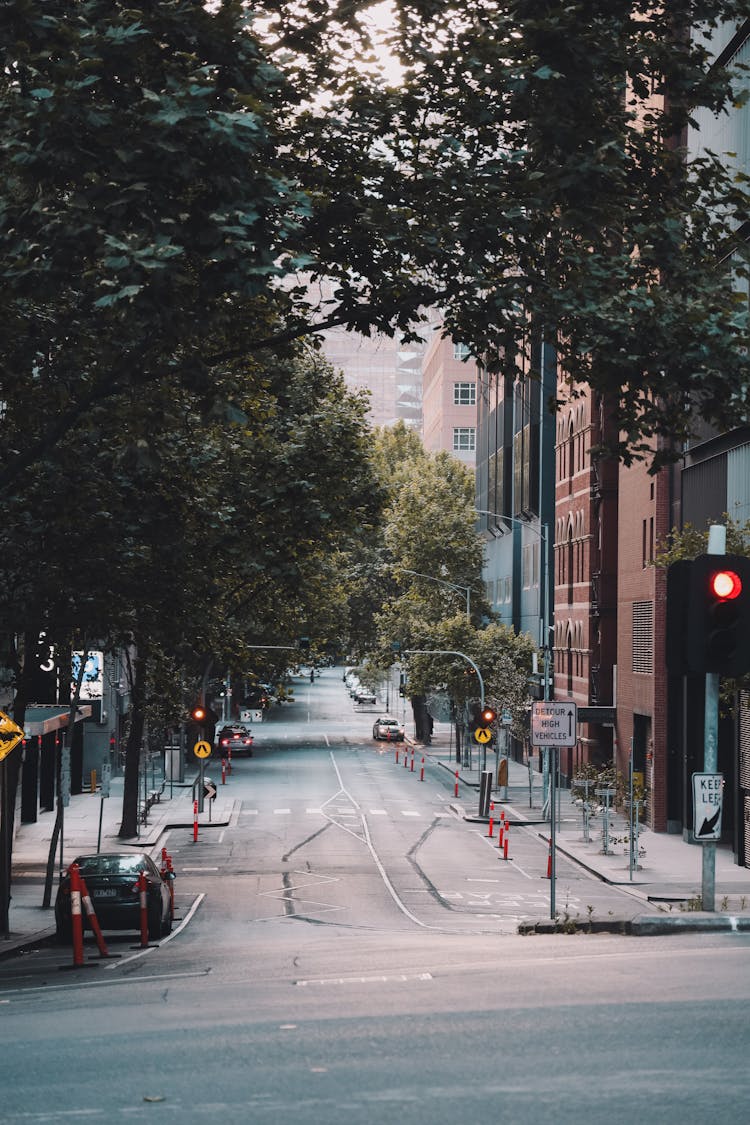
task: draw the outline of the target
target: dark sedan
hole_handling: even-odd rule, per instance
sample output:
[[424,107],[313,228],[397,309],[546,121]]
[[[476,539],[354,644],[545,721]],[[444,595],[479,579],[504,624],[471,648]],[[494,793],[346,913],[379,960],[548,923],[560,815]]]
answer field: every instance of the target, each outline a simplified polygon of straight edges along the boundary
[[233,757],[238,754],[244,754],[252,757],[253,736],[243,725],[230,725],[222,728],[219,733],[217,741],[218,753],[220,757],[225,757],[230,749]]
[[[128,854],[114,853],[102,853],[97,855],[83,855],[75,859],[91,899],[94,910],[101,929],[140,930],[140,901],[138,889],[138,876],[140,871],[145,871],[147,883],[148,940],[155,941],[172,931],[169,881],[164,879],[152,859],[145,853]],[[70,878],[69,868],[61,878],[55,902],[55,917],[58,941],[69,943],[72,938]],[[84,909],[84,926],[88,923]]]

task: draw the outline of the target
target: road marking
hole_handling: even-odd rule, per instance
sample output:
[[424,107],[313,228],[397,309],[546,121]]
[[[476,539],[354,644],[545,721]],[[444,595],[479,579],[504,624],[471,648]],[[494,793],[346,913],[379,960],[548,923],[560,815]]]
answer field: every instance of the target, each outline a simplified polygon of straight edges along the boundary
[[291,809],[287,808],[279,808],[274,810],[274,815],[287,815],[291,814]]
[[185,866],[180,869],[181,873],[188,872],[213,872],[219,870],[219,866]]
[[431,973],[427,973],[357,977],[347,978],[343,977],[334,978],[306,979],[295,981],[295,985],[300,987],[354,984],[371,983],[382,983],[414,981],[425,981],[434,979]]
[[383,809],[370,809],[369,812],[370,815],[387,815],[387,810]]
[[420,812],[411,810],[402,810],[402,815],[407,816],[419,817],[421,814]]
[[259,809],[241,809],[241,815],[258,815]]

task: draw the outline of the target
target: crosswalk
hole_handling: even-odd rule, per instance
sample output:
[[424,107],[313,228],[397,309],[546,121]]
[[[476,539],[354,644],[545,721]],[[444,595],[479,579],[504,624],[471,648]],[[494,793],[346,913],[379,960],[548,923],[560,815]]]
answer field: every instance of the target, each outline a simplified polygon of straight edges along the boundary
[[[278,817],[284,817],[303,814],[307,816],[321,816],[330,818],[331,815],[359,815],[353,808],[333,808],[329,806],[325,808],[319,807],[307,807],[303,810],[287,808],[261,809],[257,808],[241,808],[240,816],[253,817],[267,815]],[[434,819],[439,818],[455,818],[454,813],[443,810],[426,810],[408,809],[389,810],[380,808],[358,810],[362,815],[373,816],[416,818]]]

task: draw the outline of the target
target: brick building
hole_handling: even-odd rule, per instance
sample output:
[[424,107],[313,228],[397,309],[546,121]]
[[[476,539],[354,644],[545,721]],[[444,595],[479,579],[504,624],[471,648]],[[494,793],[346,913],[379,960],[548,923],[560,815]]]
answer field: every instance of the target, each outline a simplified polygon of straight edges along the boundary
[[554,698],[575,700],[581,717],[577,747],[561,752],[561,773],[564,780],[573,777],[583,763],[599,764],[611,760],[613,749],[614,668],[616,647],[617,533],[617,466],[611,461],[592,459],[591,452],[605,437],[606,419],[601,400],[586,388],[577,387],[572,395],[563,398],[556,418],[555,462],[554,641]]

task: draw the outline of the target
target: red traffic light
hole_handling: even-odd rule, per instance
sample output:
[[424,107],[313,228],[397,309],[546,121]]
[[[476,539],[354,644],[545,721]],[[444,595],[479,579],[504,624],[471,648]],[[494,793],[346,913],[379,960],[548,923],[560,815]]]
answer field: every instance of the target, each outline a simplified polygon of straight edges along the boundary
[[481,712],[481,719],[484,725],[490,725],[496,718],[496,713],[494,709],[490,707],[485,707]]
[[203,706],[199,705],[192,708],[191,713],[191,717],[195,722],[200,723],[204,722],[207,716],[207,711]]
[[731,570],[721,570],[712,575],[710,581],[710,588],[712,593],[718,598],[724,601],[737,598],[742,593],[742,582],[738,574]]

